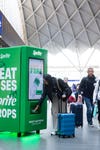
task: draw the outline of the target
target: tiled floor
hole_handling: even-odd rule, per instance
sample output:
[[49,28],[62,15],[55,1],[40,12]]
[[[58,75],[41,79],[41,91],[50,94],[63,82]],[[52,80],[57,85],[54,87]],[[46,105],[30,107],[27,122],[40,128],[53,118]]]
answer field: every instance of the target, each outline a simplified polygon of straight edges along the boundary
[[[76,128],[75,134],[75,138],[60,138],[57,136],[51,136],[50,133],[52,129],[51,120],[50,110],[50,106],[48,103],[48,127],[46,130],[42,130],[40,134],[41,135],[32,134],[24,136],[20,137],[22,138],[17,138],[17,136],[12,133],[5,134],[5,136],[2,132],[0,135],[0,150],[100,150],[100,130],[98,130],[97,125],[97,121],[95,118],[94,121],[95,127],[88,127],[85,116],[85,112],[84,113],[84,124],[83,128]],[[85,107],[84,110],[85,111]]]

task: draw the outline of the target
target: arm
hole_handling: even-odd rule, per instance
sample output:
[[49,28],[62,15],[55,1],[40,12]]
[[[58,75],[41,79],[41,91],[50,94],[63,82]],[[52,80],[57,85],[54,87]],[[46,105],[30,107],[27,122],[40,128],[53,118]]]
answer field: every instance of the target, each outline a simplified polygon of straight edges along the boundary
[[68,84],[63,81],[62,79],[58,79],[59,85],[61,87],[62,93],[62,98],[65,99],[66,97],[66,99],[70,96],[72,92],[71,89]]
[[97,96],[99,85],[99,80],[98,80],[95,86],[95,88],[93,94],[93,102],[95,103],[97,100]]
[[47,89],[45,85],[43,85],[43,92],[39,101],[35,108],[34,108],[33,112],[37,111],[42,104],[45,99],[47,95]]
[[84,90],[86,85],[85,82],[86,82],[86,78],[84,77],[81,81],[79,87],[78,93],[82,95],[84,94]]

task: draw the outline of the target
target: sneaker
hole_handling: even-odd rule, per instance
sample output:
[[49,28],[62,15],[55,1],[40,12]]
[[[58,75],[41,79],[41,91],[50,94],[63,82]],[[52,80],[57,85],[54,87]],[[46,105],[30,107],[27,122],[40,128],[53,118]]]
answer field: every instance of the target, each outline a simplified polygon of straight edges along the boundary
[[51,131],[51,135],[57,135],[57,131],[53,131],[52,133]]
[[56,135],[56,132],[54,131],[50,133],[52,134],[50,135]]
[[100,126],[98,126],[98,130],[100,130]]
[[98,128],[100,131],[100,121],[98,124]]
[[92,124],[88,124],[88,126],[93,127],[95,126]]

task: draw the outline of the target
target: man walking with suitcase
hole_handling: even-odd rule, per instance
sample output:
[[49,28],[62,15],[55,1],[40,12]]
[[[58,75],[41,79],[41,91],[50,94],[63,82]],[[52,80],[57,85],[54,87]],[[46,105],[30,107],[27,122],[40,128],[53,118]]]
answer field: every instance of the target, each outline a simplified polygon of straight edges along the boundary
[[89,126],[93,126],[93,120],[92,122],[93,112],[93,105],[94,107],[93,102],[93,93],[95,85],[94,85],[96,82],[96,77],[94,75],[94,71],[92,67],[90,67],[89,69],[88,67],[87,73],[88,73],[87,77],[83,77],[83,78],[80,83],[79,90],[79,95],[80,93],[83,97],[86,104],[87,110],[87,121]]

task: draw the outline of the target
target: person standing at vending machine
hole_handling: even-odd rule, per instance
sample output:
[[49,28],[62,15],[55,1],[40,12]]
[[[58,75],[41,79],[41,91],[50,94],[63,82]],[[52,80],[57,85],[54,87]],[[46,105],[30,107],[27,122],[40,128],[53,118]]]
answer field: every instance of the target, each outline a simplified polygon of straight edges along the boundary
[[47,95],[50,100],[52,104],[51,113],[52,111],[53,122],[53,126],[54,132],[51,134],[56,134],[57,128],[57,116],[58,112],[65,112],[65,107],[67,99],[71,94],[72,92],[70,88],[67,83],[66,83],[61,79],[55,79],[57,78],[50,76],[52,75],[46,74],[48,75],[44,75],[43,93],[39,102],[36,106],[34,110],[33,110],[34,112],[38,110],[41,106]]

